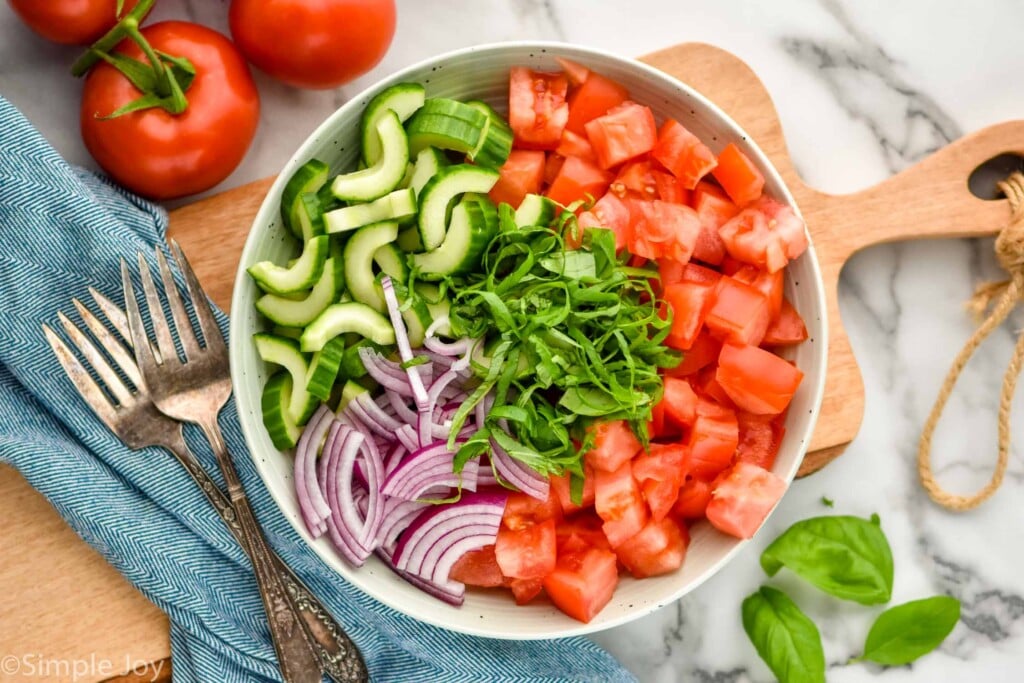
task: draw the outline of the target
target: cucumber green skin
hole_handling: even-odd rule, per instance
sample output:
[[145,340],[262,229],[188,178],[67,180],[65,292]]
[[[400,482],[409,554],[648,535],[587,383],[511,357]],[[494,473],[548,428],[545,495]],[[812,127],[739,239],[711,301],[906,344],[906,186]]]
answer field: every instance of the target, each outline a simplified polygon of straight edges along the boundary
[[328,306],[336,301],[341,293],[344,281],[342,267],[336,264],[341,263],[333,257],[327,260],[320,278],[305,298],[299,300],[291,299],[279,295],[267,294],[256,301],[255,308],[274,324],[295,328],[302,328],[313,322]]
[[299,200],[300,206],[295,218],[296,218],[303,241],[307,242],[315,237],[325,234],[324,213],[317,193],[308,192],[301,195]]
[[348,379],[359,379],[367,374],[364,364],[359,354],[360,349],[366,347],[379,352],[384,352],[384,347],[369,340],[365,339],[361,339],[357,342],[347,347],[344,351],[341,361],[340,368],[340,372],[345,375]]
[[400,231],[395,243],[399,249],[408,254],[411,253],[423,251],[422,243],[420,238],[418,226],[414,225]]
[[307,377],[307,391],[313,396],[323,401],[328,401],[333,387],[336,381],[345,347],[344,341],[341,337],[330,340],[320,351],[315,353],[309,364],[309,371]]
[[290,402],[286,408],[287,414],[296,425],[304,425],[315,410],[318,401],[309,394],[306,386],[309,364],[295,340],[266,333],[258,333],[252,336],[254,343],[261,358],[264,362],[281,366],[291,375],[292,383]]
[[438,115],[475,124],[483,124],[479,114],[488,115],[469,103],[448,98],[428,98],[417,113],[421,115]]
[[467,107],[475,115],[467,120],[439,114],[424,113],[422,109],[408,123],[408,141],[410,154],[415,156],[422,150],[428,147],[447,149],[466,154],[475,149],[480,143],[488,118],[478,111]]
[[440,280],[449,275],[465,273],[477,268],[481,256],[498,230],[498,219],[497,210],[487,197],[482,195],[468,195],[455,208],[450,226],[443,242],[436,250],[421,254],[411,254],[410,260],[413,267],[418,270],[423,280]]
[[459,164],[442,169],[427,183],[419,197],[419,213],[417,218],[421,242],[427,251],[437,249],[444,240],[447,229],[447,210],[451,201],[460,194],[469,193],[487,193],[496,183],[500,174],[492,169],[486,169],[466,164]]
[[420,83],[399,83],[384,90],[372,98],[365,108],[361,123],[361,151],[362,159],[368,165],[373,165],[380,158],[381,150],[380,140],[376,133],[376,125],[387,108],[395,112],[399,119],[403,123],[425,103],[425,89]]
[[270,438],[276,448],[283,451],[294,448],[301,435],[301,427],[292,420],[288,413],[287,407],[291,400],[292,384],[291,375],[286,372],[279,372],[270,378],[264,387],[261,399],[263,422]]
[[333,210],[324,216],[325,229],[328,234],[337,234],[384,221],[399,220],[413,217],[417,210],[416,194],[413,190],[406,188],[396,190],[374,201],[362,204],[357,204]]
[[404,177],[408,167],[410,152],[406,134],[398,117],[393,111],[387,110],[380,119],[377,125],[377,131],[383,143],[383,155],[373,166],[347,174],[336,176],[331,185],[332,192],[336,198],[350,202],[367,202],[380,198],[396,189]]
[[521,228],[535,226],[550,226],[562,209],[554,201],[544,196],[533,194],[526,194],[515,214],[515,224]]
[[418,348],[422,347],[425,337],[425,332],[433,320],[429,309],[425,303],[418,297],[414,297],[410,306],[401,312],[402,317],[405,324],[408,338],[412,348]]
[[330,170],[327,164],[317,159],[311,159],[296,170],[282,191],[281,204],[281,214],[284,225],[288,228],[296,238],[304,238],[295,217],[300,209],[300,200],[303,194],[310,192],[317,193],[326,183]]
[[415,192],[415,196],[418,198],[427,182],[443,168],[447,167],[449,163],[443,153],[432,147],[426,147],[417,153],[413,174],[409,186]]
[[312,352],[320,350],[333,338],[349,332],[354,332],[381,345],[390,345],[395,343],[395,333],[388,319],[372,308],[358,301],[331,305],[306,328],[300,341],[301,349],[305,352]]
[[409,275],[409,270],[404,251],[393,242],[383,245],[374,252],[373,257],[374,261],[383,273],[399,283],[405,283]]
[[382,222],[359,229],[347,242],[344,249],[345,287],[355,300],[364,304],[379,312],[385,312],[386,306],[381,287],[376,281],[373,271],[373,260],[375,252],[380,248],[392,242],[397,238],[398,226],[396,222]]
[[347,380],[342,389],[336,413],[340,415],[347,407],[350,402],[363,393],[367,393],[370,389],[361,385],[353,380]]
[[512,149],[514,136],[511,128],[501,116],[487,104],[477,99],[466,104],[487,115],[488,121],[479,144],[469,155],[470,160],[480,166],[498,169],[506,162]]
[[298,327],[292,327],[281,325],[274,325],[270,332],[277,336],[298,340],[301,336],[302,328]]
[[268,261],[259,262],[250,267],[247,271],[264,291],[275,294],[290,294],[307,289],[315,284],[321,277],[329,249],[329,238],[325,236],[318,236],[305,243],[302,255],[289,267],[283,268]]

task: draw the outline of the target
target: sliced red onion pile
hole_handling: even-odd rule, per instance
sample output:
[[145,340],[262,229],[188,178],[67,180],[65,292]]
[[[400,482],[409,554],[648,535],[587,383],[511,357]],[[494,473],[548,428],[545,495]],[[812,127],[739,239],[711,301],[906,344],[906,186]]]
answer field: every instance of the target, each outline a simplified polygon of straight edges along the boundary
[[[336,415],[323,404],[309,422],[296,448],[294,471],[299,506],[306,527],[315,538],[326,533],[340,554],[353,566],[360,567],[372,552],[409,583],[452,605],[463,604],[465,585],[448,579],[450,568],[464,553],[494,543],[507,498],[506,486],[543,500],[548,497],[548,480],[513,458],[492,441],[491,453],[466,463],[460,474],[453,473],[455,452],[447,448],[454,413],[472,392],[475,382],[469,366],[474,340],[443,341],[434,334],[447,320],[437,320],[428,328],[423,349],[412,350],[391,279],[381,279],[401,363],[390,360],[369,348],[359,350],[367,372],[383,387],[381,395],[361,394]],[[455,440],[456,447],[482,427],[491,403],[486,396],[463,426]]]

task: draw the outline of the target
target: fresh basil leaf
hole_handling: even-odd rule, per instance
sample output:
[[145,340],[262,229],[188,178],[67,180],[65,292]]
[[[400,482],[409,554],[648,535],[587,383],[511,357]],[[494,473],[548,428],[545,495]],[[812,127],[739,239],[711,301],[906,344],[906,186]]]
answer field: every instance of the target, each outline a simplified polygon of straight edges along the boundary
[[960,618],[961,601],[948,596],[936,596],[931,598],[913,601],[890,608],[881,614],[870,629],[864,647],[864,653],[858,660],[868,660],[887,666],[899,666],[907,664],[936,649],[954,629]]
[[833,508],[834,506],[834,502],[832,499],[822,495],[821,500],[822,505],[826,507]]
[[769,576],[773,576],[784,566],[825,592],[837,597],[867,605],[886,603],[891,597],[893,578],[893,560],[890,547],[878,522],[851,516],[822,516],[795,523],[767,547],[761,555],[761,566]]
[[550,271],[568,278],[576,279],[589,278],[596,278],[596,265],[594,255],[589,252],[577,250],[572,251],[556,252],[540,260],[541,266]]
[[819,631],[815,625],[784,592],[763,585],[759,590],[746,598],[742,604],[742,621],[744,629],[759,655],[781,683],[825,683],[825,659]]

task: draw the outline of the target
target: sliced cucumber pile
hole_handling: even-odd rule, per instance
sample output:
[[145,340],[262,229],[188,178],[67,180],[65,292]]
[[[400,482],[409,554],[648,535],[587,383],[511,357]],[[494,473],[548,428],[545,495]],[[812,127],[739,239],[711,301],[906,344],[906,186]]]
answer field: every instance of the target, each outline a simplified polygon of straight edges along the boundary
[[[297,242],[293,254],[280,263],[260,262],[248,270],[261,293],[255,308],[267,319],[270,332],[254,335],[255,349],[273,372],[263,393],[264,422],[277,448],[294,448],[304,425],[321,401],[339,409],[353,396],[375,386],[364,367],[358,350],[368,345],[384,354],[393,354],[396,337],[386,309],[380,278],[387,274],[395,284],[407,333],[414,348],[423,344],[426,329],[450,312],[446,289],[430,282],[473,271],[498,228],[498,210],[486,194],[494,187],[512,146],[512,132],[504,118],[483,102],[428,97],[420,84],[402,83],[383,90],[368,103],[361,120],[360,161],[354,170],[334,175],[327,164],[314,158],[298,168],[282,190],[281,221]],[[516,216],[517,225],[548,224],[558,207],[543,197],[527,197]],[[451,330],[443,324],[437,333],[446,337]]]

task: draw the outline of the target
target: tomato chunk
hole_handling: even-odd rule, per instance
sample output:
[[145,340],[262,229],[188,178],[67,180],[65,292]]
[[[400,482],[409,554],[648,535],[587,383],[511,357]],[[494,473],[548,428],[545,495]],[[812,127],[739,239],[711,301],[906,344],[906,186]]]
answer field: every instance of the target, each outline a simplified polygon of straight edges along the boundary
[[689,350],[683,354],[683,361],[674,368],[666,370],[666,375],[674,377],[685,377],[690,376],[711,364],[716,362],[723,342],[711,334],[705,329],[699,333]]
[[623,464],[627,462],[641,449],[641,445],[625,420],[599,422],[590,428],[594,435],[594,446],[585,456],[585,462],[596,470],[611,472],[618,470]]
[[657,143],[650,154],[675,176],[680,182],[683,188],[693,190],[702,177],[713,170],[718,163],[713,152],[695,135],[674,119],[666,119],[659,132]]
[[664,382],[664,388],[663,401],[666,407],[667,416],[680,426],[691,426],[696,418],[698,401],[697,395],[688,381],[672,377],[665,377]]
[[712,486],[711,481],[689,476],[680,488],[677,500],[673,508],[673,513],[681,519],[698,519],[704,517],[707,506],[712,496]]
[[594,72],[590,72],[586,79],[574,93],[569,97],[569,115],[566,129],[580,135],[586,134],[585,125],[595,119],[604,115],[610,110],[628,100],[628,89],[608,78]]
[[592,548],[582,551],[559,554],[555,569],[543,581],[543,587],[555,605],[566,614],[586,624],[609,602],[618,582],[617,559],[613,552],[598,548]]
[[707,518],[716,529],[742,539],[749,539],[753,536],[786,490],[787,486],[785,481],[771,472],[748,462],[737,462],[727,475],[717,483],[706,511]]
[[558,154],[564,157],[578,157],[592,163],[596,163],[597,159],[592,146],[589,141],[585,136],[566,129],[563,133],[559,145],[555,151]]
[[550,492],[547,500],[542,501],[520,492],[512,492],[508,497],[502,519],[503,525],[512,530],[517,530],[552,519],[557,519],[561,514],[561,509],[556,495]]
[[600,165],[606,169],[650,151],[654,146],[657,136],[656,126],[653,114],[649,107],[628,101],[610,110],[607,114],[594,119],[585,125],[586,134],[594,148]]
[[769,312],[772,319],[776,318],[780,312],[783,298],[784,282],[784,271],[769,272],[750,265],[745,265],[731,276],[737,280],[751,286],[764,294],[768,301]]
[[607,549],[611,547],[602,529],[603,521],[593,509],[588,509],[559,522],[556,527],[556,541],[560,554],[564,550],[594,547]]
[[524,67],[513,67],[510,72],[509,109],[509,122],[514,134],[515,144],[518,148],[533,149],[555,149],[558,145],[569,118],[569,106],[566,100],[569,81],[563,73],[538,72]]
[[649,454],[640,453],[633,461],[632,467],[633,475],[640,485],[644,498],[648,505],[653,519],[659,521],[667,515],[676,501],[684,477],[683,464],[686,454],[686,447],[681,444],[651,444]]
[[730,465],[738,444],[738,424],[734,411],[704,397],[698,399],[697,414],[688,439],[689,452],[684,463],[685,469],[696,478],[712,479]]
[[754,205],[742,211],[719,228],[719,233],[730,256],[744,262],[756,265],[774,273],[785,267],[789,260],[795,259],[807,249],[808,242],[803,222],[791,208],[764,197]]
[[554,569],[556,557],[556,523],[554,519],[548,520],[512,531],[504,525],[499,528],[494,547],[496,560],[502,574],[507,577],[525,579],[540,579]]
[[687,529],[674,520],[668,517],[658,520],[652,519],[639,533],[618,547],[615,551],[619,559],[632,575],[638,578],[642,578],[664,574],[678,569],[683,563],[689,541],[689,535]]
[[769,325],[762,342],[763,346],[781,346],[797,344],[802,342],[808,338],[808,332],[803,319],[788,300],[783,299],[779,312]]
[[605,192],[612,179],[609,174],[597,166],[579,157],[567,157],[560,167],[556,176],[545,195],[564,206],[581,199],[585,199],[588,195],[596,197]]
[[614,548],[638,532],[647,522],[649,515],[636,480],[633,475],[631,462],[627,461],[614,472],[597,471],[596,475],[595,490],[595,508],[604,523],[602,528],[610,544]]
[[544,152],[527,150],[513,150],[499,171],[499,179],[489,193],[491,200],[496,204],[507,203],[517,208],[527,193],[540,194],[546,161]]
[[634,221],[632,241],[629,248],[633,254],[651,259],[665,257],[684,264],[691,258],[701,228],[699,220],[692,208],[685,205],[670,203],[658,200],[651,201],[634,201],[630,204],[638,210]]
[[527,579],[517,579],[509,580],[509,587],[512,592],[517,605],[523,605],[527,604],[540,594],[543,588],[543,578]]
[[561,476],[550,476],[551,488],[559,502],[563,515],[568,515],[593,505],[594,501],[594,474],[592,468],[586,463],[584,469],[583,487],[581,505],[577,506],[571,501],[571,488],[570,475],[567,473]]
[[735,143],[729,143],[720,154],[712,174],[736,205],[743,206],[759,198],[762,192],[764,184],[764,177],[755,165],[739,148]]
[[591,210],[581,213],[578,219],[578,224],[581,230],[595,227],[611,229],[615,234],[617,250],[625,248],[632,239],[632,227],[629,208],[617,197],[613,193],[608,193],[595,203]]
[[678,180],[670,174],[657,170],[652,170],[658,197],[662,200],[670,203],[689,204],[691,198],[691,194],[689,190],[684,188]]
[[628,192],[632,192],[639,198],[648,200],[657,198],[658,194],[655,177],[652,170],[650,160],[640,159],[625,164],[619,172],[611,186],[611,190],[620,197],[626,197]]
[[566,74],[571,87],[577,87],[583,84],[591,74],[590,69],[583,65],[568,59],[558,57],[556,60]]
[[703,327],[707,316],[716,300],[717,281],[721,278],[717,273],[691,264],[683,270],[678,283],[668,285],[664,290],[663,298],[672,309],[673,315],[671,332],[666,340],[666,345],[685,351],[692,347]]
[[495,554],[495,545],[491,544],[480,549],[467,552],[455,562],[449,573],[449,579],[472,586],[485,587],[495,587],[505,585],[506,579],[498,565]]
[[723,338],[745,344],[755,345],[761,343],[771,318],[768,300],[761,292],[748,285],[728,276],[723,276],[716,287],[713,304],[707,314],[705,322],[709,330]]
[[777,417],[758,415],[738,410],[737,415],[739,430],[739,441],[735,457],[736,462],[748,462],[770,470],[773,466],[778,453],[785,430]]
[[742,346],[728,343],[723,346],[716,374],[716,380],[737,406],[751,413],[769,415],[779,414],[787,408],[802,380],[803,372],[789,362],[770,352],[754,346]]

